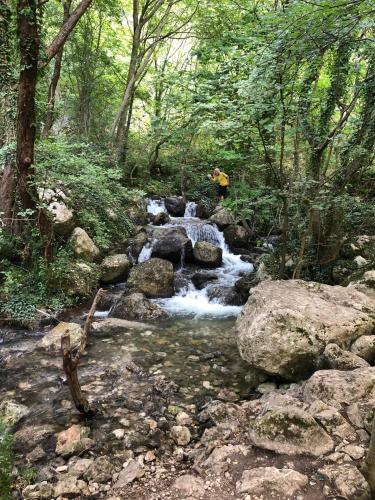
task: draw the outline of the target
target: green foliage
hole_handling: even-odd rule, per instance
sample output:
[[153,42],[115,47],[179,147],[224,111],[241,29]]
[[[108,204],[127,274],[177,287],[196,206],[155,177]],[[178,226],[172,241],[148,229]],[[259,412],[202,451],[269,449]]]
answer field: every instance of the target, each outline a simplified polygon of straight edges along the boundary
[[7,431],[5,425],[0,421],[0,498],[6,500],[10,500],[13,498],[12,493],[14,458],[12,448],[12,438],[11,434]]
[[90,144],[47,141],[39,143],[37,151],[37,185],[60,190],[67,196],[66,204],[75,210],[77,225],[85,229],[96,244],[102,250],[106,250],[111,246],[126,239],[132,226],[132,222],[127,212],[127,207],[131,207],[135,201],[142,193],[122,185],[122,171],[113,165],[110,155],[105,151],[101,150]]

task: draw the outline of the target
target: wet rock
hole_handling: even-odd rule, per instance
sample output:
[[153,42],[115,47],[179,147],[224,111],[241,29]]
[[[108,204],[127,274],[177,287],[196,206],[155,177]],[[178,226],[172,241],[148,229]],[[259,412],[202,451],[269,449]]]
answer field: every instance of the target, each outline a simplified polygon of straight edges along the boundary
[[53,495],[56,497],[68,495],[74,495],[74,496],[86,493],[87,483],[82,480],[78,480],[74,477],[68,476],[64,477],[57,482],[53,489]]
[[84,229],[77,227],[74,230],[70,239],[70,243],[76,256],[85,260],[89,261],[93,261],[98,257],[100,253],[98,249],[93,241]]
[[6,426],[11,426],[21,421],[25,417],[29,414],[29,408],[24,405],[20,404],[15,401],[9,400],[5,400],[0,403],[0,419]]
[[368,368],[362,368],[347,372],[336,370],[321,370],[313,374],[305,383],[303,389],[303,395],[307,400],[312,401],[318,399],[324,401],[326,404],[340,408],[342,404],[349,405],[361,401],[368,401],[375,400],[375,368],[370,367]]
[[324,351],[324,356],[328,364],[329,368],[348,371],[369,366],[369,364],[363,359],[356,355],[351,352],[342,350],[337,344],[332,343],[327,345]]
[[185,446],[189,443],[191,439],[191,435],[189,430],[186,426],[176,425],[178,426],[173,426],[171,429],[171,435],[176,444],[180,446]]
[[254,288],[259,282],[257,278],[255,273],[250,273],[245,276],[241,277],[240,279],[236,281],[235,286],[235,290],[242,296],[243,300],[247,301],[251,288]]
[[233,224],[235,224],[235,220],[233,215],[226,209],[222,207],[219,207],[215,212],[209,219],[209,220],[217,225],[220,230],[224,230],[227,227]]
[[247,248],[250,240],[250,236],[248,231],[242,226],[234,224],[236,225],[231,225],[225,228],[224,233],[225,240],[227,244],[231,247],[243,248]]
[[101,311],[109,311],[122,295],[122,292],[118,293],[112,293],[106,290],[104,294],[103,292],[100,297],[98,302],[97,309]]
[[82,329],[80,325],[76,323],[71,323],[61,322],[55,327],[46,334],[41,340],[37,342],[36,347],[39,349],[50,352],[61,352],[61,338],[64,333],[69,333],[71,345],[74,349],[80,342],[82,333]]
[[225,287],[218,285],[216,286],[212,286],[207,289],[207,295],[210,300],[216,300],[220,303],[226,305],[238,306],[243,305],[245,301],[241,295],[236,291],[234,287]]
[[215,268],[221,266],[222,262],[222,249],[208,242],[204,241],[198,241],[195,245],[193,250],[193,254],[195,262],[199,265],[203,267],[210,268]]
[[89,427],[83,427],[79,425],[74,425],[66,430],[61,432],[57,435],[56,454],[65,457],[77,454],[77,455],[93,447],[95,443],[92,439],[88,438],[90,431]]
[[334,442],[326,432],[320,427],[312,416],[308,413],[299,408],[293,406],[282,408],[277,408],[266,412],[267,406],[266,405],[264,414],[258,417],[253,423],[249,432],[250,441],[256,446],[262,448],[289,455],[297,454],[305,454],[315,456],[325,455],[334,449]]
[[170,217],[167,213],[163,212],[157,213],[159,214],[154,215],[153,219],[152,224],[156,226],[160,226],[163,225],[168,224],[171,222],[171,218]]
[[211,216],[212,212],[210,208],[202,202],[198,202],[196,209],[196,217],[198,217],[201,219],[207,219]]
[[366,500],[371,498],[369,486],[364,477],[354,465],[349,464],[336,465],[329,465],[317,471],[333,483],[338,492],[346,498],[353,500]]
[[131,459],[128,463],[119,474],[117,479],[114,485],[114,489],[124,488],[123,487],[137,479],[139,479],[144,476],[145,472],[143,468],[139,465],[137,461]]
[[173,288],[174,274],[173,265],[168,261],[157,258],[153,258],[143,263],[139,264],[131,269],[127,284],[128,287],[131,291],[143,293],[148,298],[160,298],[171,297],[174,291]]
[[169,198],[165,198],[164,203],[165,201],[165,206],[169,214],[175,217],[183,217],[185,212],[186,207],[186,203],[182,197],[167,197]]
[[115,472],[115,468],[106,456],[102,456],[95,459],[95,461],[91,463],[87,470],[84,472],[83,476],[86,481],[94,481],[99,483],[103,483],[109,481],[112,477],[113,473]]
[[121,297],[111,311],[111,317],[122,319],[133,320],[137,321],[152,320],[165,316],[165,312],[160,307],[149,300],[141,293],[130,293],[132,294]]
[[100,269],[101,281],[104,283],[114,283],[124,281],[127,277],[130,270],[132,266],[132,264],[126,254],[119,254],[115,255],[106,256],[100,265]]
[[191,240],[187,237],[186,230],[182,227],[174,227],[176,228],[171,228],[157,236],[157,239],[152,248],[152,257],[155,257],[167,260],[175,264],[181,264],[182,261],[187,262],[191,262],[193,252]]
[[53,220],[53,225],[54,229],[57,234],[65,236],[69,235],[72,231],[75,225],[74,220],[74,215],[72,210],[67,207],[65,203],[56,201],[51,203],[48,207],[48,211],[52,214]]
[[190,282],[189,278],[185,275],[181,273],[175,273],[174,282],[174,289],[176,294],[178,294],[181,290],[189,288]]
[[53,496],[53,489],[52,485],[44,481],[33,485],[30,485],[23,489],[22,493],[22,497],[24,500],[41,499],[51,499]]
[[190,497],[195,498],[199,498],[203,496],[205,492],[204,486],[204,482],[201,478],[188,474],[186,474],[176,479],[172,486],[172,488],[179,491],[179,494]]
[[282,498],[291,498],[297,492],[308,484],[308,477],[292,469],[278,469],[274,467],[261,467],[243,471],[241,480],[236,483],[236,490],[238,494],[250,493],[252,495],[269,497],[278,496]]
[[216,273],[214,272],[206,271],[202,271],[204,272],[199,272],[195,273],[192,277],[192,281],[194,285],[197,289],[201,290],[206,287],[206,285],[210,283],[215,282],[219,279]]
[[154,326],[146,323],[116,318],[110,317],[112,318],[106,318],[100,321],[96,321],[92,323],[91,328],[91,333],[98,335],[109,335],[119,333],[123,333],[129,331],[135,330],[136,331],[153,330]]
[[241,357],[252,366],[269,374],[277,375],[290,380],[299,380],[307,377],[320,366],[322,352],[327,344],[334,343],[343,348],[348,348],[354,340],[362,335],[371,333],[375,324],[375,318],[369,313],[375,304],[369,297],[355,290],[338,286],[329,286],[311,282],[307,283],[299,280],[263,282],[252,290],[248,301],[237,321],[238,343]]
[[373,363],[375,359],[375,335],[365,335],[360,337],[356,340],[354,342],[351,346],[350,351],[354,354],[365,360],[369,363]]
[[143,248],[146,244],[148,241],[148,236],[145,231],[141,231],[127,241],[127,251],[133,261],[137,261],[138,258]]

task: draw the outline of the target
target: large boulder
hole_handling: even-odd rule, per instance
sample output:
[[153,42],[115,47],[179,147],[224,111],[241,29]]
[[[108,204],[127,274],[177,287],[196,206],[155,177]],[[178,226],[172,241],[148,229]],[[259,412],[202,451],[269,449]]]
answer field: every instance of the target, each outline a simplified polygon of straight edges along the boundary
[[100,253],[98,249],[93,241],[84,229],[76,227],[73,232],[70,240],[73,250],[77,257],[82,258],[89,261],[93,261],[98,257]]
[[104,283],[114,283],[122,281],[126,279],[131,268],[132,264],[126,254],[118,254],[116,255],[112,255],[105,257],[100,266],[100,270],[101,280]]
[[82,334],[82,329],[80,325],[76,323],[61,322],[46,334],[42,339],[37,342],[36,347],[39,349],[50,352],[59,352],[61,349],[61,338],[63,334],[68,333],[70,336],[71,347],[76,348],[80,342]]
[[249,297],[250,291],[253,287],[254,288],[259,282],[255,272],[246,275],[242,277],[238,280],[235,283],[235,290],[242,296],[244,301],[247,301],[248,297]]
[[157,241],[153,244],[152,253],[152,257],[156,257],[168,260],[176,264],[181,264],[182,261],[191,262],[193,252],[191,240],[187,237],[186,230],[182,227],[172,227],[153,234]]
[[250,236],[248,232],[244,227],[237,224],[228,226],[224,230],[224,235],[226,243],[231,247],[245,248],[249,245]]
[[181,197],[167,197],[169,198],[165,198],[165,206],[169,214],[175,217],[183,217],[185,212],[186,207],[186,203],[184,199]]
[[351,346],[350,351],[355,354],[369,363],[373,363],[375,359],[375,335],[364,335],[355,340]]
[[83,262],[74,262],[67,268],[65,277],[66,283],[61,283],[57,282],[56,284],[68,294],[66,295],[87,297],[97,285],[99,276],[97,268],[95,264]]
[[172,297],[174,290],[173,288],[174,276],[173,264],[168,261],[158,258],[152,258],[149,260],[137,265],[131,269],[127,283],[129,290],[142,293],[148,298],[163,298]]
[[198,241],[195,245],[193,250],[193,254],[195,262],[199,265],[206,268],[213,268],[220,267],[222,263],[222,249],[208,242],[204,241]]
[[127,248],[126,250],[133,261],[137,261],[140,254],[143,248],[146,244],[148,241],[148,237],[147,233],[143,230],[141,230],[131,238],[127,241]]
[[317,471],[318,473],[326,478],[333,483],[338,492],[342,497],[340,498],[345,498],[353,500],[369,500],[372,498],[369,485],[359,470],[352,464],[343,464],[341,465],[334,464],[330,465],[327,465]]
[[224,230],[227,227],[231,225],[235,224],[235,220],[233,214],[226,209],[222,207],[219,207],[215,212],[209,219],[210,221],[214,223],[218,226],[220,230]]
[[53,226],[56,233],[65,236],[69,235],[72,231],[74,227],[74,215],[72,210],[67,207],[65,203],[56,201],[51,203],[48,207],[48,211],[52,214],[53,218]]
[[304,454],[315,456],[319,456],[328,453],[334,449],[334,442],[324,429],[315,420],[309,413],[297,407],[291,406],[284,407],[272,408],[268,411],[266,406],[264,412],[252,423],[249,433],[250,441],[257,447],[274,451],[278,453],[291,455]]
[[132,294],[121,297],[114,306],[111,312],[111,316],[115,318],[138,321],[153,320],[164,316],[165,314],[163,310],[158,305],[154,304],[141,293],[132,293]]
[[277,375],[290,380],[298,380],[307,377],[321,366],[323,352],[327,344],[334,343],[340,347],[348,350],[353,341],[362,335],[371,334],[375,325],[375,319],[371,313],[375,304],[370,298],[354,289],[337,286],[333,287],[312,282],[308,283],[299,280],[263,282],[252,290],[248,301],[237,321],[238,345],[241,357],[252,366],[269,374]]
[[208,219],[212,213],[212,211],[209,206],[208,206],[202,202],[198,202],[197,204],[196,211],[196,217],[198,217],[201,219]]

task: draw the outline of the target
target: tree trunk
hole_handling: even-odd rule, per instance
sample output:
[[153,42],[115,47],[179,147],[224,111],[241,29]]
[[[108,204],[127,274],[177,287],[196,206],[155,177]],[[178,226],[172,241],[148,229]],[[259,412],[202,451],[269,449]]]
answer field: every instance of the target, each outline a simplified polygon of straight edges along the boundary
[[11,50],[9,41],[11,40],[10,26],[12,14],[9,4],[6,0],[0,0],[0,87],[1,91],[0,96],[0,147],[14,140],[15,136],[15,124],[12,115],[12,111],[15,105],[16,96],[15,87],[15,82],[12,76],[11,63]]
[[3,172],[0,178],[0,218],[2,227],[6,228],[11,234],[16,234],[18,231],[18,223],[16,222],[15,211],[16,189],[16,185],[14,172],[13,151],[8,154],[6,158]]
[[[56,92],[57,87],[60,77],[63,55],[64,45],[62,45],[56,55],[54,69],[50,84],[48,90],[48,98],[47,111],[45,116],[44,125],[41,135],[44,140],[49,137],[54,121],[54,112]],[[64,7],[63,26],[69,18],[69,13],[71,2],[70,0],[64,3]]]

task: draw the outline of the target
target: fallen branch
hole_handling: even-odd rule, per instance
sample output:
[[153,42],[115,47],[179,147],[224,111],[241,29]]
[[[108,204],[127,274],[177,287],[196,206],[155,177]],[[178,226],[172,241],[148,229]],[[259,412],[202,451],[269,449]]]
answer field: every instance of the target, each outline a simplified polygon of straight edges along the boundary
[[95,412],[84,395],[79,382],[77,370],[81,355],[83,354],[87,344],[88,334],[95,312],[99,300],[103,292],[100,288],[95,297],[88,314],[85,322],[78,349],[75,355],[72,354],[70,335],[67,330],[62,336],[61,341],[61,346],[63,357],[63,367],[74,404],[79,412],[87,416],[92,416]]

